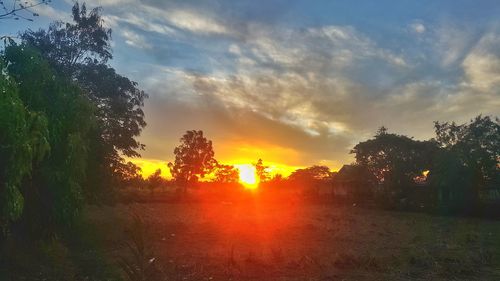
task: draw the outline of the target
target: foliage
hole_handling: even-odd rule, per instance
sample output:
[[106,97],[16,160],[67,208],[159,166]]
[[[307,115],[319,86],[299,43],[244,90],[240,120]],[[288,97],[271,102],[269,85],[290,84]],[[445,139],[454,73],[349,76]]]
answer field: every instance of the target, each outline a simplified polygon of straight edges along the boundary
[[163,179],[161,176],[161,169],[157,169],[154,173],[149,176],[146,181],[147,181],[147,186],[151,191],[155,191],[153,190],[156,189],[163,183]]
[[449,151],[455,153],[462,163],[474,172],[476,184],[483,188],[498,177],[500,166],[500,119],[479,115],[467,124],[458,125],[454,123],[443,123],[435,122],[436,138],[440,146]]
[[355,146],[351,152],[355,154],[357,164],[364,166],[371,172],[384,187],[390,196],[401,197],[410,186],[414,184],[414,178],[420,175],[425,171],[429,169],[432,162],[432,156],[437,149],[437,147],[434,141],[420,141],[414,140],[406,136],[388,133],[386,128],[382,127],[375,136],[374,138],[360,143]]
[[218,163],[215,168],[214,177],[215,175],[215,177],[214,181],[220,183],[234,183],[238,182],[239,178],[239,170],[232,165],[228,165],[220,164]]
[[181,144],[174,149],[175,159],[173,163],[169,161],[168,166],[173,177],[180,185],[184,187],[185,192],[188,185],[197,181],[199,177],[203,177],[213,171],[217,164],[217,162],[214,157],[214,153],[212,145],[212,141],[206,139],[201,131],[192,130],[185,133],[180,140]]
[[47,118],[43,113],[37,112],[31,112],[27,110],[19,96],[19,91],[17,85],[7,73],[3,61],[0,61],[0,94],[0,188],[0,232],[7,231],[8,224],[13,221],[18,219],[22,213],[24,203],[24,199],[20,190],[20,186],[23,178],[31,174],[32,170],[33,164],[38,163],[49,151],[47,122]]
[[479,203],[476,201],[478,195],[475,190],[472,180],[472,173],[460,160],[457,154],[446,150],[440,150],[436,156],[431,170],[428,176],[428,181],[433,187],[437,188],[437,200],[447,203],[451,201],[453,206],[447,206],[453,209],[467,207],[474,207],[471,205]]
[[375,186],[378,181],[376,177],[368,170],[366,166],[361,165],[357,164],[351,165],[344,165],[333,177],[333,181],[334,187],[349,187],[345,191],[348,196],[352,199],[356,200],[356,202],[361,202],[371,198],[375,193]]
[[44,4],[46,5],[52,1],[50,0],[42,0],[31,2],[16,0],[12,0],[12,3],[6,3],[6,1],[0,1],[0,7],[2,11],[0,13],[0,20],[11,19],[18,20],[23,19],[29,21],[33,21],[33,17],[38,17],[39,14],[31,11],[31,8]]
[[[446,123],[435,122],[436,140],[442,149],[433,167],[429,176],[431,181],[443,194],[446,200],[455,199],[459,205],[470,208],[479,203],[480,193],[489,188],[498,188],[500,181],[500,119],[479,115],[467,124],[458,125],[455,123]],[[453,196],[456,198],[449,198]]]
[[49,26],[48,30],[41,29],[37,31],[28,30],[20,34],[23,43],[36,47],[50,63],[63,73],[73,76],[77,73],[80,65],[93,62],[98,63],[105,63],[112,58],[110,41],[111,35],[111,30],[105,27],[100,12],[100,8],[95,8],[87,12],[86,4],[80,5],[76,1],[72,9],[72,15],[74,23],[64,23],[60,21],[56,21]]
[[81,7],[76,1],[72,9],[73,23],[54,22],[47,30],[41,29],[37,31],[28,30],[20,34],[23,44],[37,48],[42,55],[61,76],[66,76],[83,90],[82,94],[97,108],[93,111],[97,121],[97,127],[93,130],[90,142],[91,156],[88,160],[89,177],[86,184],[93,189],[87,189],[86,194],[88,198],[97,199],[104,192],[110,192],[109,187],[120,185],[128,180],[119,177],[129,173],[124,170],[134,170],[131,163],[126,163],[122,155],[130,157],[139,157],[137,149],[143,149],[144,145],[140,143],[134,138],[141,133],[142,128],[146,125],[142,108],[147,95],[137,88],[137,83],[116,73],[114,69],[107,64],[108,60],[112,58],[110,41],[111,37],[111,30],[105,27],[99,7],[88,11],[84,3]]
[[310,183],[316,181],[324,181],[330,179],[332,174],[329,168],[325,166],[314,165],[314,166],[309,167],[302,169],[298,169],[291,173],[289,177],[289,180],[302,183]]
[[255,163],[254,164],[256,171],[256,173],[259,179],[259,182],[266,182],[270,177],[268,170],[269,166],[267,166],[263,165],[263,163],[262,159],[257,159],[259,160]]
[[374,138],[360,143],[354,147],[351,153],[355,153],[356,161],[358,165],[366,168],[370,173],[374,175],[381,187],[377,197],[384,206],[402,207],[413,200],[413,195],[415,182],[415,178],[421,176],[423,172],[430,169],[433,160],[433,156],[438,149],[435,141],[416,141],[406,136],[388,133],[386,127],[381,127],[378,131]]
[[124,186],[133,185],[137,185],[142,182],[143,179],[141,173],[142,169],[136,165],[129,161],[129,162],[125,163],[121,163],[120,161],[119,165],[115,168],[116,179],[117,178],[122,182],[118,185]]
[[18,85],[19,95],[25,107],[38,114],[45,117],[47,121],[38,121],[47,124],[48,134],[47,140],[50,147],[50,154],[46,155],[33,169],[30,178],[24,178],[21,192],[25,201],[24,221],[31,229],[33,233],[41,234],[43,229],[48,235],[57,226],[68,226],[79,213],[82,201],[82,188],[85,180],[89,145],[89,133],[95,125],[92,105],[83,97],[79,88],[54,73],[49,65],[40,55],[37,51],[26,46],[10,46],[5,51],[5,60],[9,62],[7,70],[9,74]]

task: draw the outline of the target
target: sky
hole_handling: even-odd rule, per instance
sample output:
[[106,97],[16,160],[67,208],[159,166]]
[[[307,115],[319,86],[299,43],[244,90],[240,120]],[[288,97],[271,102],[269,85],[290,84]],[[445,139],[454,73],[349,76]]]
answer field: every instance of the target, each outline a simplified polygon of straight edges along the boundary
[[[101,6],[106,25],[112,28],[113,59],[110,63],[120,73],[139,83],[139,87],[150,95],[144,106],[147,125],[139,139],[146,147],[137,163],[148,173],[158,167],[167,172],[166,163],[174,159],[173,150],[186,130],[203,130],[206,137],[213,141],[216,158],[221,162],[231,164],[252,163],[261,158],[277,172],[287,175],[293,169],[317,164],[326,165],[335,170],[354,161],[353,155],[349,153],[354,145],[373,136],[379,126],[385,126],[392,132],[422,139],[434,137],[433,121],[466,122],[477,114],[500,116],[500,3],[496,1],[405,1],[301,1],[297,0],[237,1],[89,0],[87,7]],[[68,20],[73,1],[59,0],[35,9],[41,15],[33,22],[11,20],[0,23],[0,35],[13,35],[28,28],[46,27],[52,20]]]

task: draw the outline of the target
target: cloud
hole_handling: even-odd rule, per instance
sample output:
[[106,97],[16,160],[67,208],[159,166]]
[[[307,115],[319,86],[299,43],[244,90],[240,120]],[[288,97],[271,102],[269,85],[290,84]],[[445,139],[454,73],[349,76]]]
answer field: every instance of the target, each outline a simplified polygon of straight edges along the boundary
[[122,31],[121,29],[121,34],[124,38],[125,39],[125,43],[136,48],[143,49],[151,49],[152,45],[148,43],[144,37],[130,30],[123,29]]
[[70,21],[71,19],[71,15],[65,11],[63,11],[53,8],[52,6],[43,4],[44,5],[40,5],[32,7],[31,10],[37,13],[41,16],[43,16],[55,21]]
[[119,16],[113,15],[106,15],[104,18],[105,22],[108,22],[111,27],[120,29],[119,22],[120,22],[129,24],[134,27],[149,32],[154,32],[159,34],[168,35],[173,35],[176,31],[167,25],[160,23],[150,19],[148,20],[146,15],[137,16],[136,14],[126,13]]
[[378,126],[386,125],[391,131],[425,139],[433,136],[432,122],[436,120],[463,122],[478,114],[499,114],[500,54],[495,48],[500,42],[500,30],[494,26],[487,32],[468,23],[408,21],[409,25],[400,29],[403,39],[386,35],[377,37],[357,26],[329,24],[290,24],[254,17],[250,19],[235,11],[233,6],[217,1],[194,5],[189,1],[129,1],[109,0],[106,19],[124,40],[151,61],[134,67],[134,77],[151,95],[145,109],[148,125],[140,139],[148,146],[143,156],[149,159],[173,159],[172,151],[181,135],[188,129],[202,129],[214,142],[218,159],[229,161],[236,157],[248,159],[261,157],[265,160],[295,166],[329,163],[337,168],[354,160],[348,152],[356,143],[372,136]]
[[191,11],[181,10],[176,10],[165,13],[167,19],[170,23],[178,28],[184,29],[196,33],[206,33],[227,34],[229,33],[228,29],[224,26],[220,24],[215,20],[202,14]]
[[420,34],[424,33],[426,30],[426,28],[424,24],[420,22],[415,22],[411,24],[410,23],[410,27],[413,32]]
[[[214,141],[214,147],[217,159],[227,162],[242,161],[254,161],[259,158],[263,158],[267,162],[281,163],[290,166],[312,165],[319,159],[339,159],[345,157],[345,148],[349,145],[348,140],[340,136],[313,136],[294,126],[264,116],[249,109],[228,107],[215,101],[209,102],[186,102],[173,98],[169,95],[157,95],[147,103],[146,109],[150,117],[148,121],[149,125],[144,131],[142,138],[147,141],[147,149],[142,155],[147,158],[166,159],[173,159],[172,149],[178,144],[178,140],[186,130],[195,129],[202,129],[206,136]],[[338,162],[335,168],[339,168],[340,162]],[[168,131],[164,127],[168,125]]]
[[466,56],[462,64],[467,81],[473,87],[486,91],[493,91],[498,90],[498,86],[500,86],[500,52],[497,50],[500,43],[500,34],[492,33],[488,33],[483,36]]
[[[171,7],[167,9],[163,9],[157,6],[130,0],[109,0],[98,4],[101,6],[109,6],[108,10],[111,14],[106,15],[107,21],[112,23],[115,28],[120,28],[116,23],[121,22],[127,23],[137,28],[150,32],[155,32],[160,34],[169,35],[175,34],[176,29],[198,34],[219,34],[228,35],[232,32],[227,27],[216,20],[216,18],[208,14],[200,12],[194,9],[188,9],[177,7]],[[133,9],[133,13],[129,12]]]
[[441,62],[441,66],[445,68],[450,67],[457,67],[475,44],[482,34],[481,30],[477,30],[472,26],[460,25],[445,23],[436,29],[436,31],[432,39],[434,42],[433,51],[435,51],[435,58],[430,58]]

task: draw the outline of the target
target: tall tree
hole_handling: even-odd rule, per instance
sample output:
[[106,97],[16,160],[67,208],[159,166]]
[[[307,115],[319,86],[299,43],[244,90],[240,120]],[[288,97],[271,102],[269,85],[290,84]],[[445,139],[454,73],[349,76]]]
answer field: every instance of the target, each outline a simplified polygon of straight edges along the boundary
[[[83,91],[83,95],[95,105],[96,109],[94,113],[97,118],[97,127],[94,131],[90,148],[93,152],[89,161],[89,169],[93,169],[88,180],[87,186],[101,189],[107,186],[113,186],[120,183],[123,179],[119,178],[123,170],[129,168],[132,163],[125,163],[123,156],[132,157],[140,156],[137,151],[145,147],[135,139],[146,125],[142,108],[147,95],[137,88],[137,83],[119,74],[106,63],[112,58],[110,41],[111,37],[111,30],[105,27],[99,8],[95,8],[88,11],[85,4],[81,5],[77,1],[72,9],[73,23],[53,22],[47,30],[42,29],[35,31],[29,30],[20,34],[23,45],[36,47],[59,74],[66,76],[77,84]],[[95,197],[99,190],[91,190],[89,196]]]
[[[18,87],[11,77],[6,73],[0,73],[0,99],[0,207],[0,237],[8,231],[10,223],[16,220],[21,216],[24,206],[24,198],[21,192],[21,185],[24,178],[32,173],[33,166],[42,160],[49,151],[47,117],[42,113],[29,111],[25,106],[19,95]],[[0,60],[0,69],[5,69],[6,65],[1,57]]]
[[31,177],[24,179],[20,190],[26,204],[23,213],[23,223],[35,235],[45,234],[50,235],[57,227],[70,225],[78,215],[81,209],[83,187],[86,177],[90,134],[96,123],[93,115],[94,107],[82,94],[80,89],[64,77],[57,75],[43,57],[34,49],[24,46],[10,46],[5,51],[5,60],[9,62],[7,69],[8,73],[18,85],[20,99],[25,107],[46,120],[48,133],[46,138],[51,151],[36,164],[32,166]]
[[206,139],[203,135],[203,131],[199,130],[192,130],[185,133],[180,140],[181,144],[174,149],[175,159],[173,163],[169,161],[168,166],[173,177],[184,189],[186,194],[188,185],[198,181],[199,177],[203,177],[213,171],[216,166],[217,162],[214,157],[214,153],[211,140]]
[[106,64],[108,60],[112,58],[110,41],[111,37],[111,29],[106,28],[100,12],[100,8],[93,8],[88,12],[85,4],[80,5],[76,1],[72,9],[73,23],[66,23],[59,21],[53,22],[47,30],[41,29],[37,31],[28,30],[20,34],[23,43],[34,46],[39,49],[43,56],[57,69],[73,78],[77,76],[81,65],[94,62],[100,64]]

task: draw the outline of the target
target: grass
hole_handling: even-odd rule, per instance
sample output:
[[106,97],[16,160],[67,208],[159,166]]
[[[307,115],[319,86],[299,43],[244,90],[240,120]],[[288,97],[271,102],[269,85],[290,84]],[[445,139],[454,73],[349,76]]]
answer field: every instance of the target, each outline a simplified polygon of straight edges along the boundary
[[165,280],[400,280],[500,280],[500,221],[470,218],[429,216],[425,214],[393,212],[327,205],[318,205],[294,203],[271,204],[257,200],[238,204],[216,203],[176,204],[154,203],[118,205],[114,207],[88,207],[86,214],[86,220],[100,230],[100,234],[108,242],[106,252],[110,257],[118,257],[127,253],[126,248],[121,246],[127,238],[123,231],[133,222],[134,214],[139,214],[150,230],[145,238],[155,251],[156,263]]

